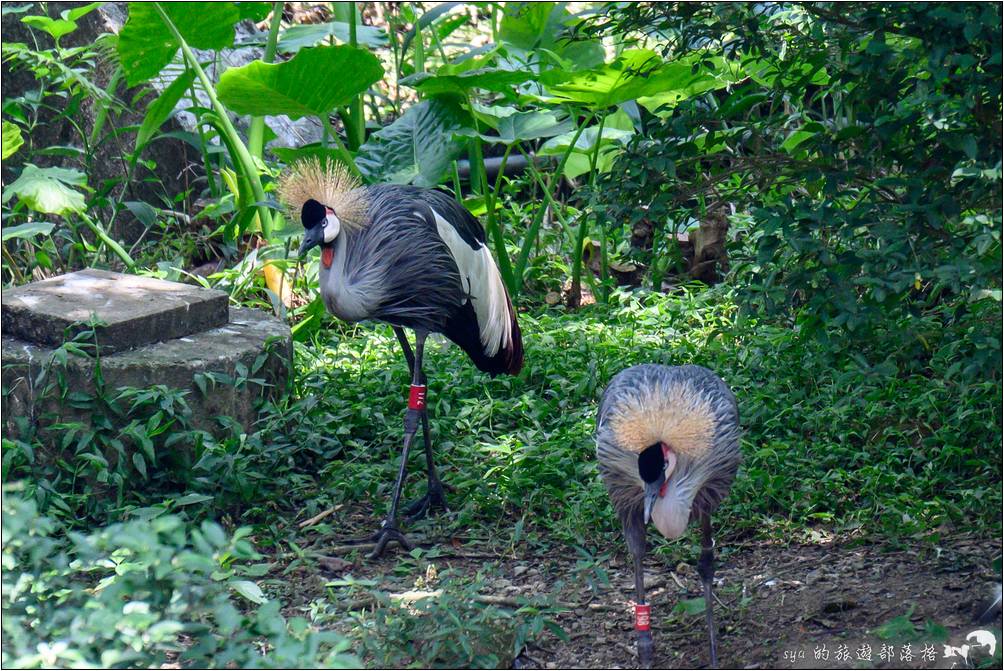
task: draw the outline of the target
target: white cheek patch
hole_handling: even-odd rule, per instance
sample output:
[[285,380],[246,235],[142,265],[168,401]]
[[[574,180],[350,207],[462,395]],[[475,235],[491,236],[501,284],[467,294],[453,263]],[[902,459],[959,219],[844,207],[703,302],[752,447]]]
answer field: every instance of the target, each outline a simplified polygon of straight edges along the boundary
[[330,243],[336,238],[340,231],[340,221],[337,216],[330,212],[326,216],[326,221],[323,230],[325,243]]
[[690,511],[689,502],[682,501],[674,495],[676,493],[671,490],[665,496],[657,498],[651,512],[651,521],[665,538],[674,539],[682,536],[685,532],[689,521]]

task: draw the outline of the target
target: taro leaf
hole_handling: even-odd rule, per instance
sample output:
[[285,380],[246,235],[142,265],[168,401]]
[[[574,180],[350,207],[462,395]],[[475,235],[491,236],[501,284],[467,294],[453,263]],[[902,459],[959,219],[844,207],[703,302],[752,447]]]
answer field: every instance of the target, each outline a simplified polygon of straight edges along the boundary
[[603,64],[605,57],[604,47],[599,40],[565,40],[566,26],[575,21],[565,7],[566,3],[542,2],[505,3],[504,14],[499,27],[499,39],[512,49],[525,54],[534,52],[534,60],[538,60],[541,54],[551,54],[565,69],[579,69],[599,66]]
[[273,8],[273,3],[267,2],[236,2],[239,13],[239,20],[250,19],[256,22],[263,21],[270,13]]
[[[294,53],[305,47],[311,47],[332,36],[344,43],[349,43],[349,25],[343,22],[334,21],[325,23],[311,24],[304,24],[293,26],[283,31],[278,40],[277,49],[282,53]],[[363,25],[357,25],[357,40],[358,44],[373,48],[380,48],[386,46],[388,42],[387,34],[382,29]]]
[[322,163],[333,162],[341,162],[343,158],[343,154],[335,149],[323,147],[320,143],[312,143],[295,148],[285,147],[274,147],[270,149],[282,162],[288,165],[309,157],[319,159]]
[[[118,53],[129,86],[135,86],[157,75],[173,58],[180,46],[160,17],[153,3],[128,3],[129,18],[118,35]],[[231,46],[235,38],[234,25],[240,18],[240,13],[236,5],[230,2],[167,2],[159,4],[189,45],[199,49],[216,50]]]
[[140,150],[148,143],[155,133],[171,115],[178,102],[194,81],[195,72],[187,68],[166,88],[148,108],[140,128],[136,136],[136,149]]
[[452,137],[457,131],[470,125],[470,118],[455,102],[440,98],[432,98],[412,106],[399,119],[371,136],[358,152],[356,164],[368,182],[410,183],[428,187],[437,185],[454,160],[462,153],[465,144]]
[[[560,120],[555,112],[543,110],[520,112],[514,110],[497,118],[493,126],[498,131],[498,136],[479,135],[485,141],[494,143],[501,142],[507,144],[541,138],[557,136],[574,131],[575,127],[574,121],[569,117]],[[473,129],[465,129],[458,134],[466,136],[479,136]],[[481,107],[481,115],[486,110],[510,110],[513,108],[487,108]]]
[[103,4],[103,2],[94,2],[71,9],[63,10],[60,14],[61,18],[66,20],[75,22],[82,17],[89,13]]
[[[600,149],[597,159],[596,170],[601,173],[609,171],[615,158],[634,133],[633,124],[628,114],[622,109],[606,118],[600,140]],[[599,132],[598,124],[585,129],[580,135],[565,165],[564,174],[571,179],[589,171],[591,160]],[[544,143],[537,152],[542,155],[563,155],[567,150],[574,136],[574,132],[567,132]]]
[[474,88],[503,93],[511,91],[512,87],[533,79],[537,76],[528,70],[508,70],[489,67],[470,70],[451,75],[450,66],[444,66],[435,74],[424,72],[411,75],[401,79],[401,83],[416,89],[428,96],[446,93],[462,94]]
[[73,21],[62,19],[54,19],[47,16],[32,15],[21,18],[23,23],[33,28],[44,31],[58,41],[61,37],[72,32],[77,29],[77,24]]
[[2,153],[0,157],[5,160],[16,152],[24,143],[19,126],[11,122],[2,121]]
[[24,224],[3,228],[0,234],[0,240],[5,241],[15,238],[27,239],[36,237],[40,235],[49,235],[56,225],[48,222],[30,222]]
[[38,212],[61,215],[67,212],[79,212],[85,209],[84,195],[70,187],[86,187],[86,178],[84,173],[76,170],[52,167],[48,168],[40,168],[32,164],[26,164],[20,176],[3,191],[2,201],[7,202],[14,194],[29,208]]
[[679,102],[708,91],[721,89],[745,78],[746,74],[739,66],[737,62],[726,60],[720,57],[706,57],[702,59],[687,58],[667,63],[661,67],[657,75],[665,88],[659,92],[652,95],[640,97],[638,103],[658,116],[664,116],[671,113],[671,108]]
[[562,4],[551,2],[507,2],[504,7],[504,15],[499,26],[499,38],[506,43],[521,50],[528,51],[540,48],[550,48],[554,46],[564,23],[569,17]]
[[558,70],[541,73],[541,80],[552,95],[561,100],[581,103],[600,110],[633,99],[651,109],[689,97],[703,91],[724,87],[738,76],[733,69],[725,69],[723,59],[717,58],[704,59],[715,67],[698,66],[695,73],[695,59],[684,59],[666,63],[652,50],[638,49],[625,51],[610,63],[594,69],[570,73]]
[[350,103],[354,97],[364,92],[383,76],[383,69],[377,57],[363,49],[343,45],[308,48],[299,51],[292,60],[272,65],[257,60],[242,67],[228,70],[221,76],[217,89],[220,100],[235,113],[257,116],[287,114],[292,120],[303,116],[326,114],[336,107]]

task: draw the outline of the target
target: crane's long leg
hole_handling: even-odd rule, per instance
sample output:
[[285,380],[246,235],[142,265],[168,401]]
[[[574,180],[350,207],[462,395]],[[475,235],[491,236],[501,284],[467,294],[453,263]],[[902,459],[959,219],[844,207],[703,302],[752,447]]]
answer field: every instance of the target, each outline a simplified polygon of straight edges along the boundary
[[622,518],[624,533],[634,561],[636,601],[635,612],[635,625],[637,641],[637,650],[640,668],[647,669],[652,667],[654,648],[653,638],[650,628],[650,608],[645,599],[643,560],[646,552],[645,527],[641,510],[636,510],[636,515],[629,514]]
[[[379,557],[383,552],[388,542],[394,540],[410,551],[412,546],[398,527],[398,508],[406,475],[408,454],[424,410],[425,402],[424,378],[421,368],[425,342],[427,335],[425,331],[416,330],[416,342],[413,361],[404,334],[395,328],[396,333],[402,344],[412,372],[412,391],[404,419],[405,432],[397,478],[389,511],[374,539],[376,544],[370,556],[371,559]],[[421,389],[417,396],[416,389]]]
[[713,615],[713,592],[712,594],[714,571],[714,545],[712,533],[712,527],[710,515],[704,514],[701,519],[702,529],[702,550],[697,566],[698,572],[702,580],[706,610],[706,622],[709,634],[710,658],[710,668],[717,668],[717,647],[716,632]]
[[[408,505],[404,512],[409,521],[422,517],[430,508],[439,508],[444,511],[448,511],[443,484],[437,474],[434,463],[428,414],[427,408],[421,411],[421,418],[427,467],[428,487],[427,494],[420,499]],[[403,329],[399,327],[393,327],[408,363],[410,373],[415,377],[415,359]],[[419,370],[422,385],[426,385],[427,381],[423,372]]]

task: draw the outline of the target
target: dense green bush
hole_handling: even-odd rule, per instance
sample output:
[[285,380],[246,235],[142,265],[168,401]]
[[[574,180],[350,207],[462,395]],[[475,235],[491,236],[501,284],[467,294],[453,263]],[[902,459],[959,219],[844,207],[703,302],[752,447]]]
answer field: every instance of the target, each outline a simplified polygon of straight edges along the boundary
[[[249,561],[258,558],[247,538],[251,530],[243,527],[230,536],[216,523],[188,524],[175,515],[162,515],[113,525],[86,533],[71,531],[38,512],[35,503],[11,488],[5,488],[3,503],[3,664],[18,668],[71,667],[151,667],[178,660],[189,666],[208,668],[282,668],[312,666],[355,666],[354,658],[343,654],[348,644],[334,633],[311,631],[303,619],[286,622],[280,614],[278,601],[268,601],[254,582],[243,577],[255,571]],[[256,611],[242,612],[248,604],[261,604]]]
[[[994,376],[1000,356],[999,327],[1001,244],[1001,7],[974,3],[842,4],[838,10],[823,2],[794,5],[655,3],[612,7],[594,30],[665,35],[662,51],[676,59],[730,57],[749,74],[729,91],[717,90],[665,107],[617,158],[617,169],[601,178],[597,202],[609,221],[629,226],[650,219],[659,230],[723,209],[732,212],[734,281],[743,288],[742,301],[751,314],[796,317],[800,328],[884,341],[893,350],[915,347],[932,318],[945,329],[962,319],[982,333],[969,341],[976,350],[972,374]],[[981,301],[997,303],[996,317]]]

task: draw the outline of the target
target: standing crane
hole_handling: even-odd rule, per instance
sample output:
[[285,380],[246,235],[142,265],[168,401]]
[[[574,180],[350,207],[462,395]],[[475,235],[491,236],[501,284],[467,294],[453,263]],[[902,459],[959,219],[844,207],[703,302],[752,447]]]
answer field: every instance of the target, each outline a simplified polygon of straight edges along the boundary
[[[321,296],[328,311],[346,321],[377,320],[392,325],[412,375],[399,468],[389,511],[372,540],[376,543],[370,559],[380,556],[391,539],[409,550],[412,546],[398,527],[398,508],[404,482],[410,446],[421,421],[426,458],[428,493],[404,511],[414,519],[433,508],[447,509],[444,491],[434,465],[428,417],[426,377],[423,371],[424,344],[429,333],[441,333],[465,351],[477,368],[491,375],[519,373],[523,362],[522,339],[515,311],[487,245],[483,226],[465,208],[443,192],[410,186],[392,185],[363,186],[341,167],[308,160],[297,164],[279,181],[279,196],[293,212],[298,213],[305,230],[299,256],[316,246],[321,247],[319,278]],[[410,346],[404,328],[415,331],[414,353]]]
[[690,519],[699,521],[702,532],[702,549],[697,566],[703,585],[710,650],[711,667],[717,667],[717,647],[712,604],[712,585],[714,573],[714,549],[711,515],[731,487],[741,459],[739,443],[741,434],[736,401],[728,386],[712,371],[696,365],[669,366],[645,364],[628,368],[616,375],[603,393],[597,420],[596,451],[600,473],[617,514],[634,561],[636,597],[635,615],[639,662],[644,669],[652,666],[653,642],[650,627],[650,605],[645,602],[643,559],[646,552],[646,528],[650,520],[662,535],[673,540],[684,534]]

